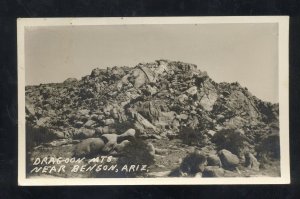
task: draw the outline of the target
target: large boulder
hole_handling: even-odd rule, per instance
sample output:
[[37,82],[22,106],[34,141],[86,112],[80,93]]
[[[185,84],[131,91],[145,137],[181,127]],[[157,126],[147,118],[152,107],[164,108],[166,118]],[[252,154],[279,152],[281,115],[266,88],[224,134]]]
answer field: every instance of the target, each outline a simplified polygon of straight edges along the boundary
[[234,169],[238,166],[239,162],[239,158],[235,155],[233,154],[229,151],[225,149],[223,149],[219,151],[218,154],[221,160],[222,164],[225,169]]
[[122,134],[118,135],[117,138],[117,142],[119,143],[125,140],[131,140],[135,138],[136,131],[134,130],[136,129],[128,129],[127,131]]
[[101,137],[101,138],[104,142],[105,143],[105,147],[101,150],[103,150],[103,152],[107,152],[107,153],[112,151],[116,146],[117,145],[117,141],[118,135],[114,134],[103,134]]
[[141,65],[137,65],[133,71],[132,70],[131,77],[129,77],[129,81],[133,84],[135,88],[139,88],[140,87],[146,83],[151,82],[155,82],[156,80],[154,70],[153,72],[150,68],[144,67]]
[[74,155],[78,157],[91,156],[95,155],[101,152],[105,145],[104,141],[100,138],[89,138],[84,140],[83,140],[78,144],[76,146],[74,151]]
[[[226,101],[220,106],[227,107],[227,109],[232,110],[238,114],[236,115],[240,115],[240,113],[247,113],[242,117],[249,120],[254,121],[260,117],[260,113],[257,107],[254,103],[251,97],[248,96],[250,92],[243,91],[238,83],[233,83],[229,89],[228,90],[230,89],[229,95],[225,94],[226,98]],[[243,122],[243,121],[239,119],[235,119],[235,120],[239,120],[235,122]]]
[[146,75],[145,74],[142,70],[138,69],[135,69],[132,73],[132,75],[130,79],[129,77],[130,82],[134,85],[135,88],[139,88],[140,87],[144,84],[146,83],[147,79]]
[[200,91],[198,98],[200,99],[199,104],[207,111],[212,111],[213,109],[213,107],[218,98],[217,90],[215,88],[213,84],[208,81],[206,81],[202,84],[204,85],[199,89],[199,93]]
[[221,167],[222,165],[221,161],[218,155],[214,154],[211,154],[207,156],[207,165],[210,166],[217,166]]

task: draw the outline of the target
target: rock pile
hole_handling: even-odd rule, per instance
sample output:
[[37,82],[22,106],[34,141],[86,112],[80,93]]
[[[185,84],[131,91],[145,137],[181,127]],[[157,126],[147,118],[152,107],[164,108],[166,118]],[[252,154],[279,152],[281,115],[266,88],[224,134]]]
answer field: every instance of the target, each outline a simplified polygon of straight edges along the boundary
[[249,152],[246,155],[246,163],[241,163],[239,158],[226,149],[222,149],[216,154],[205,154],[196,150],[185,157],[182,162],[180,166],[168,174],[169,176],[174,177],[194,176],[195,177],[235,177],[240,175],[239,167],[242,166],[253,171],[259,171],[260,164],[254,156],[254,155]]
[[[218,168],[232,169],[238,164],[246,162],[250,168],[258,168],[254,155],[259,156],[257,146],[265,155],[269,153],[256,145],[268,141],[268,136],[273,135],[274,139],[278,138],[278,104],[273,104],[259,100],[237,82],[231,83],[217,83],[212,80],[205,71],[199,70],[196,65],[175,61],[159,60],[152,63],[141,63],[134,67],[110,67],[106,69],[95,68],[91,73],[80,80],[69,78],[62,83],[44,84],[36,86],[26,86],[26,121],[30,129],[36,129],[27,132],[28,139],[35,139],[35,145],[41,144],[39,140],[43,142],[49,142],[59,139],[72,139],[81,140],[73,154],[80,156],[97,153],[118,153],[135,137],[146,139],[177,139],[189,129],[185,139],[190,140],[189,144],[201,147],[208,145],[216,145],[218,153],[207,157],[208,166],[202,171],[203,175],[214,176],[220,176],[224,172]],[[47,128],[47,134],[38,133],[38,128]],[[237,144],[236,148],[228,147]],[[270,146],[270,150],[278,146]]]

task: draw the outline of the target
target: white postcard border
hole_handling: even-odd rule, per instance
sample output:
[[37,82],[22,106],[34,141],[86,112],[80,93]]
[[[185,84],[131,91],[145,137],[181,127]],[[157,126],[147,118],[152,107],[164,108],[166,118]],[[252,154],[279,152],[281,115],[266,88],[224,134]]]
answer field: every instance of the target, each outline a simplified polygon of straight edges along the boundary
[[[289,144],[289,61],[288,57],[289,41],[289,16],[244,16],[242,17],[149,17],[115,18],[18,18],[17,23],[18,62],[18,184],[21,186],[35,186],[58,185],[193,185],[222,184],[290,184],[290,167]],[[279,115],[280,133],[281,177],[252,177],[246,178],[242,177],[230,178],[178,178],[174,177],[164,178],[54,178],[26,178],[25,121],[25,60],[24,31],[25,27],[58,26],[72,26],[95,25],[127,25],[150,24],[225,24],[228,23],[278,23],[279,40],[278,44],[279,70]]]

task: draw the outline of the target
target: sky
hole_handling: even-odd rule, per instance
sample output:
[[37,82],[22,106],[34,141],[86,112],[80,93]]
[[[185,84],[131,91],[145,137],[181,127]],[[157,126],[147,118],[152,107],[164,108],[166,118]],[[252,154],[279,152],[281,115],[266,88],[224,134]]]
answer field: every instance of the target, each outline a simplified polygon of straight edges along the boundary
[[247,87],[251,93],[263,100],[273,102],[278,102],[278,25],[274,23],[266,24],[211,24],[153,25],[75,26],[25,27],[25,73],[26,85],[37,85],[41,83],[48,83],[61,82],[70,77],[80,78],[91,73],[92,69],[97,67],[102,68],[117,66],[134,66],[142,62],[152,62],[159,59],[166,59],[196,64],[200,70],[207,71],[208,75],[216,82],[233,82],[238,81],[242,86]]

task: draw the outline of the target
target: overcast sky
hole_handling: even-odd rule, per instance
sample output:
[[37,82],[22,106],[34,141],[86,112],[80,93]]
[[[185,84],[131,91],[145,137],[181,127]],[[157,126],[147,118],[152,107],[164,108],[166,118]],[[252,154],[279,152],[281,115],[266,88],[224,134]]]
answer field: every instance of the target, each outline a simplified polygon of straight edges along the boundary
[[79,79],[83,76],[90,74],[92,69],[98,67],[105,68],[111,66],[134,66],[141,62],[152,62],[159,59],[166,59],[197,64],[199,69],[207,71],[210,77],[217,82],[225,81],[230,82],[238,81],[241,85],[246,87],[256,96],[267,101],[278,102],[278,24],[202,24],[190,25],[134,25],[102,26],[44,27],[26,27],[25,36],[25,61],[26,85],[34,85],[42,83],[61,82],[70,77],[75,77]]

